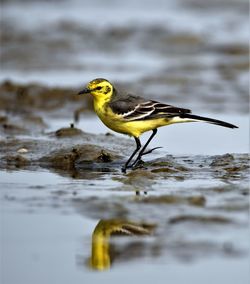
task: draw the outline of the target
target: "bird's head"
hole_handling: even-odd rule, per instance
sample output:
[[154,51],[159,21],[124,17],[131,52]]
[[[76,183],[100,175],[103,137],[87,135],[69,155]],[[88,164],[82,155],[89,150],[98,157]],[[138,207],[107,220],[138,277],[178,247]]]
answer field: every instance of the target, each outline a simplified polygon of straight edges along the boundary
[[113,93],[113,87],[111,83],[108,80],[100,78],[98,78],[89,82],[83,90],[82,90],[77,94],[91,94],[95,99],[100,100],[109,100]]

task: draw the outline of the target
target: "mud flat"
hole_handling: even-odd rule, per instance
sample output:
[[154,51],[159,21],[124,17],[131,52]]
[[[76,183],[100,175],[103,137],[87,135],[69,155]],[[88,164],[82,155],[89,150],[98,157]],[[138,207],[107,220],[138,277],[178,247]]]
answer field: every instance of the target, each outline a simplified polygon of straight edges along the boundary
[[[184,269],[188,275],[187,262],[196,271],[198,279],[202,278],[202,270],[205,266],[207,271],[214,271],[214,259],[218,267],[218,275],[223,279],[231,280],[223,272],[224,267],[231,267],[231,275],[239,275],[247,280],[247,266],[249,255],[249,155],[245,153],[227,153],[220,155],[170,155],[163,152],[149,156],[141,168],[122,174],[120,169],[134,146],[133,141],[110,133],[99,134],[89,133],[77,127],[77,122],[91,113],[91,100],[79,101],[75,89],[50,88],[35,84],[22,85],[7,81],[0,86],[0,177],[2,212],[4,276],[7,284],[17,280],[42,282],[41,267],[65,284],[66,274],[77,281],[98,281],[90,271],[111,269],[114,278],[124,274],[127,270],[136,272],[140,268],[146,270],[150,263],[154,275],[167,271],[173,280],[172,268]],[[56,120],[68,122],[56,128],[50,124]],[[29,273],[29,267],[33,267],[35,273]],[[65,273],[58,270],[66,265]],[[56,269],[50,261],[57,262]],[[10,273],[14,269],[16,273]]]

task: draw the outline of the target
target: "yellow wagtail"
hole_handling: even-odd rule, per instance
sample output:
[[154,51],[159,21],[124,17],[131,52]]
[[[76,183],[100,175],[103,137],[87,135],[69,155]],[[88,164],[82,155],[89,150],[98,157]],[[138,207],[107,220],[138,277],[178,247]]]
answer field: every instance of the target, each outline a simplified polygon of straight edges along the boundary
[[[149,151],[145,152],[146,148],[157,132],[157,128],[163,126],[178,123],[199,121],[203,121],[220,126],[231,128],[238,128],[237,126],[223,121],[191,114],[191,110],[172,106],[151,100],[147,100],[141,97],[128,94],[121,94],[115,88],[107,79],[97,78],[88,83],[86,88],[79,92],[79,94],[84,94],[88,93],[92,95],[94,99],[94,110],[105,125],[109,128],[117,132],[129,135],[134,137],[136,144],[136,148],[121,170],[125,173],[127,168],[135,168],[141,161],[142,156],[150,153],[159,147],[154,148]],[[141,149],[140,135],[145,132],[152,130],[153,132],[143,147]],[[130,163],[138,151],[139,153],[134,162],[130,164]]]

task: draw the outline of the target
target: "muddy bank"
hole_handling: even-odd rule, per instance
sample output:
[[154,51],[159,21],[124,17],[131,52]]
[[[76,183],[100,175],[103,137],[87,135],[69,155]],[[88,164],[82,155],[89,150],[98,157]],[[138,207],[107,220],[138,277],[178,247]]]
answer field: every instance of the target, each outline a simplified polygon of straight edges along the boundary
[[[12,229],[10,236],[14,235],[19,241],[13,243],[11,237],[6,237],[5,244],[10,247],[21,243],[20,232],[27,232],[28,236],[40,249],[40,238],[32,235],[41,230],[40,225],[46,226],[42,233],[56,230],[51,252],[55,251],[54,239],[58,243],[58,219],[47,228],[56,213],[63,217],[63,225],[66,218],[71,218],[70,224],[62,228],[63,235],[69,231],[81,241],[74,260],[74,266],[85,274],[92,270],[104,270],[133,265],[144,260],[154,263],[198,263],[208,259],[236,260],[243,264],[248,256],[248,231],[247,227],[249,207],[249,155],[245,153],[230,153],[218,155],[168,155],[165,150],[159,153],[154,152],[147,156],[139,168],[122,173],[120,169],[135,147],[133,139],[108,133],[98,134],[88,133],[84,127],[79,128],[79,121],[86,119],[92,112],[91,98],[78,98],[76,89],[50,88],[35,84],[21,85],[8,81],[0,85],[0,174],[2,195],[1,200],[4,205],[5,219],[4,227],[7,233],[11,223]],[[77,218],[81,220],[80,229],[70,228]],[[27,228],[23,223],[23,215],[25,220],[35,218]],[[11,219],[13,207],[19,213]],[[17,218],[21,218],[22,229],[19,228]],[[61,248],[54,255],[61,255],[63,249]],[[42,216],[42,221],[37,221],[37,216]],[[86,224],[95,223],[90,229]],[[57,128],[54,121],[59,121]],[[65,259],[70,256],[66,253]]]
[[[92,105],[90,97],[88,95],[83,99],[78,96],[79,89],[54,87],[53,89],[40,84],[20,84],[10,81],[5,81],[0,84],[0,122],[2,125],[1,131],[3,131],[5,127],[7,134],[11,134],[11,125],[18,124],[20,116],[27,128],[23,127],[23,131],[30,131],[30,134],[36,127],[40,131],[44,129],[46,125],[44,122],[45,119],[49,119],[53,117],[64,117],[71,118],[72,123],[74,121],[74,117],[78,118],[80,111],[85,112],[92,110]],[[10,133],[7,133],[9,129]]]
[[[247,224],[249,208],[249,153],[229,153],[218,155],[169,155],[167,149],[156,151],[146,157],[144,162],[135,170],[128,170],[126,174],[121,173],[121,168],[135,147],[133,139],[115,135],[109,132],[102,134],[89,133],[87,129],[91,129],[88,118],[93,114],[91,97],[77,97],[78,88],[49,87],[39,84],[18,84],[9,80],[0,84],[0,170],[2,194],[2,202],[9,213],[9,208],[22,207],[22,211],[17,215],[22,217],[23,211],[28,213],[25,220],[49,211],[47,220],[43,220],[42,224],[49,224],[54,211],[64,216],[71,216],[73,224],[77,215],[85,222],[97,223],[91,232],[76,233],[80,240],[83,234],[89,243],[76,253],[80,259],[75,265],[85,272],[90,269],[99,270],[110,269],[122,264],[128,266],[135,261],[148,260],[163,263],[174,262],[181,263],[198,262],[209,258],[232,259],[244,262],[248,255],[247,246],[248,235]],[[173,77],[156,76],[141,80],[135,89],[141,84],[145,87],[149,83],[154,85],[169,84],[182,85],[191,84],[187,80]],[[219,101],[215,100],[220,108],[227,102],[226,97]],[[39,231],[39,221],[31,224],[35,231]],[[16,230],[16,216],[13,227],[17,237],[22,230]],[[29,239],[33,232],[28,226]],[[96,117],[96,123],[93,127],[101,124]],[[45,232],[51,232],[52,228],[46,228]],[[223,72],[227,67],[220,65]],[[63,232],[68,232],[68,228],[63,228]],[[80,127],[80,121],[86,122]],[[232,49],[230,53],[239,52]],[[57,231],[57,225],[52,225]]]
[[[66,171],[97,171],[103,168],[117,173],[121,173],[121,167],[133,150],[134,146],[133,142],[110,135],[97,135],[85,133],[79,129],[70,127],[45,134],[39,138],[33,137],[8,137],[4,140],[0,140],[0,169],[31,169],[35,167],[44,167],[50,169],[56,169]],[[170,155],[145,162],[136,170],[130,171],[125,175],[120,177],[116,177],[116,180],[122,182],[126,188],[136,185],[136,187],[144,189],[150,188],[153,180],[161,178],[164,179],[174,179],[177,181],[183,181],[187,179],[199,178],[210,179],[219,179],[227,181],[242,180],[246,180],[249,172],[249,154],[226,154],[218,156],[196,156],[190,157],[182,156],[174,157]]]
[[[77,122],[84,116],[88,116],[92,109],[92,102],[89,96],[82,98],[77,95],[77,89],[49,88],[36,84],[22,85],[7,81],[0,85],[0,131],[2,138],[0,142],[0,169],[14,169],[42,167],[64,171],[98,171],[104,170],[119,173],[121,166],[133,150],[135,141],[108,133],[99,135],[88,133],[77,127]],[[248,171],[248,154],[229,154],[217,156],[174,157],[169,155],[156,159],[152,153],[151,158],[147,158],[141,169],[130,172],[124,177],[116,177],[126,188],[133,184],[140,188],[151,187],[152,180],[173,178],[177,181],[181,181],[199,176],[207,179],[212,178],[230,180],[246,179]],[[68,126],[63,127],[49,132],[51,120],[55,118],[62,118],[68,122]]]

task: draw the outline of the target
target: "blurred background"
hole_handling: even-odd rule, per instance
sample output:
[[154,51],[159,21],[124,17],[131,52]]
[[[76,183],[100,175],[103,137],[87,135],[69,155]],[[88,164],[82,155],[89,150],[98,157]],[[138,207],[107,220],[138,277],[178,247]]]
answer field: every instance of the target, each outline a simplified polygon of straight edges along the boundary
[[[0,197],[1,209],[0,278],[4,284],[23,283],[128,283],[221,283],[249,283],[249,65],[249,0],[42,0],[1,0],[0,142]],[[238,125],[239,129],[233,130],[202,123],[182,124],[160,129],[150,147],[164,146],[146,158],[150,161],[148,170],[129,171],[127,175],[121,174],[120,167],[134,147],[134,139],[113,135],[91,112],[90,99],[75,95],[88,81],[102,76],[126,91],[178,106],[192,109],[195,114],[217,118]],[[113,233],[126,234],[125,238],[110,240]],[[110,273],[94,273],[91,269],[111,269]],[[80,116],[80,122],[73,124],[75,114]]]
[[208,1],[198,0],[125,0],[74,0],[68,1],[6,0],[2,1],[1,18],[2,41],[1,58],[2,72],[0,76],[1,81],[8,79],[26,83],[31,81],[55,86],[81,86],[93,78],[103,77],[117,83],[125,84],[126,89],[145,95],[184,104],[188,107],[199,103],[199,107],[211,112],[248,113],[249,58],[248,54],[249,17],[248,0],[212,0]]

